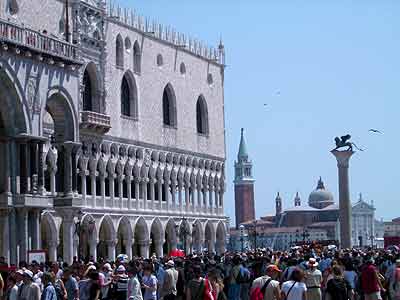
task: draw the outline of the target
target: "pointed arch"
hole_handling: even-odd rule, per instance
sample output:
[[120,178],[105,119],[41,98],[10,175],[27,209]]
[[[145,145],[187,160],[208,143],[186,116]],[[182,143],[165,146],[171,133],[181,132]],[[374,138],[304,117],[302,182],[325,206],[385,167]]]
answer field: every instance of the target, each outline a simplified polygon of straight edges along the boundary
[[221,221],[220,221],[217,226],[216,235],[216,253],[220,255],[224,253],[226,249],[226,228],[225,224]]
[[82,107],[84,111],[89,111],[100,112],[101,109],[100,96],[99,94],[101,89],[100,85],[100,81],[97,68],[93,62],[89,62],[86,66],[84,72],[82,82],[83,86],[83,90],[82,101],[83,99]]
[[166,126],[177,127],[177,117],[176,98],[175,93],[173,88],[171,84],[169,82],[164,89],[163,94],[162,102],[163,106],[163,124]]
[[208,111],[207,104],[205,99],[203,95],[199,95],[196,105],[196,117],[197,129],[197,133],[200,134],[208,135],[209,133],[209,128]]
[[124,43],[121,35],[119,34],[118,33],[116,40],[116,66],[122,68],[123,68],[124,64]]
[[118,221],[117,232],[117,254],[130,254],[127,256],[131,256],[131,249],[132,245],[133,233],[130,221],[129,220],[126,216],[124,216]]
[[134,63],[134,71],[136,74],[140,74],[141,72],[141,49],[138,41],[135,41],[133,49]]
[[132,117],[136,119],[138,116],[138,91],[136,83],[134,76],[130,71],[126,71],[122,79],[121,86],[121,115]]

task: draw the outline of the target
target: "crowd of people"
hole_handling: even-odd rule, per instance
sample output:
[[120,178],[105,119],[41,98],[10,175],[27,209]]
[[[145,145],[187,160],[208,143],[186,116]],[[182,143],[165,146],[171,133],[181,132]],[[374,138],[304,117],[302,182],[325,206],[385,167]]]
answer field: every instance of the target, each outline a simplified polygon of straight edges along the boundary
[[373,300],[377,299],[400,300],[400,252],[395,250],[357,249],[339,250],[304,246],[281,252],[276,252],[267,249],[238,253],[228,252],[221,256],[206,253],[189,255],[185,257],[169,257],[157,258],[155,255],[149,259],[136,257],[129,261],[126,256],[120,254],[114,262],[106,261],[93,262],[89,260],[85,262],[75,259],[71,266],[60,262],[45,264],[40,264],[34,261],[29,264],[22,262],[14,269],[6,265],[3,258],[0,258],[1,275],[0,280],[0,299],[19,300],[108,300],[173,300],[295,300]]

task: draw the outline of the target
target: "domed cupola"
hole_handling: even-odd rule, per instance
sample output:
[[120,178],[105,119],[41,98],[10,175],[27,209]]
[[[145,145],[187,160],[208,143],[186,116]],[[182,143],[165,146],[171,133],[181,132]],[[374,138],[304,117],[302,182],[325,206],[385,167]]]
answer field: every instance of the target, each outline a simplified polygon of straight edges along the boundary
[[333,204],[334,204],[333,194],[325,188],[324,182],[323,182],[321,176],[318,182],[317,187],[314,191],[313,190],[309,196],[309,201],[308,199],[309,206],[319,209],[321,209]]

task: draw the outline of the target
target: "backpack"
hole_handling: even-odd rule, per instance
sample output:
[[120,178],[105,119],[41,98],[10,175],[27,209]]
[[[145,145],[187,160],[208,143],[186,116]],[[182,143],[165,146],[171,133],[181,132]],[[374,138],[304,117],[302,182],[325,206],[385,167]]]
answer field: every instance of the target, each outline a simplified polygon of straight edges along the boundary
[[247,268],[241,267],[235,280],[237,284],[249,283],[251,281],[250,274],[250,272],[246,269]]
[[269,278],[261,288],[259,287],[255,287],[257,288],[253,289],[250,295],[250,300],[263,300],[264,298],[265,291],[267,287],[272,280],[272,278]]

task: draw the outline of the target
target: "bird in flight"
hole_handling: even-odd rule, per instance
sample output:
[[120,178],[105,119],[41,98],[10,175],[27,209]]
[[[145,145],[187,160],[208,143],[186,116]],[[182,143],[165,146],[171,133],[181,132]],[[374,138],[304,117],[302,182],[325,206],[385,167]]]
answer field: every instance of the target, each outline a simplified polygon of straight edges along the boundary
[[382,134],[382,132],[376,129],[370,129],[369,132]]

